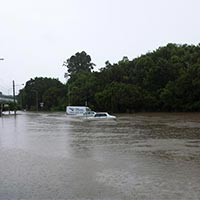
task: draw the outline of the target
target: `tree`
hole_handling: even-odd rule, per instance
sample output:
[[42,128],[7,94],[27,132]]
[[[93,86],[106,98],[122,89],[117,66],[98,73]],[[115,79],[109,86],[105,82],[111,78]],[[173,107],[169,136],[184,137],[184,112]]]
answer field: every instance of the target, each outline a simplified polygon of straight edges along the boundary
[[[42,101],[44,104],[44,109],[49,110],[53,107],[58,106],[58,100],[62,97],[66,99],[66,93],[67,95],[66,86],[62,84],[59,80],[55,79],[49,78],[36,77],[35,79],[31,79],[27,81],[24,89],[20,90],[20,92],[18,96],[18,100],[19,100],[22,107],[28,110],[34,110],[38,109],[36,108]],[[52,97],[50,99],[49,95],[50,96]]]
[[21,99],[21,105],[25,106],[29,109],[36,107],[36,96],[39,102],[44,102],[44,109],[51,110],[63,110],[67,101],[67,88],[69,89],[70,103],[73,105],[83,105],[87,102],[89,107],[95,110],[103,111],[103,110],[115,112],[151,111],[200,111],[200,44],[196,46],[192,45],[186,45],[168,44],[167,46],[158,48],[157,50],[138,57],[130,61],[127,57],[123,57],[122,60],[114,64],[106,60],[105,67],[98,72],[91,71],[94,65],[91,61],[91,57],[83,51],[72,56],[62,64],[67,67],[70,78],[65,86],[56,79],[38,78],[32,79],[27,82],[25,88],[20,91],[20,96],[18,100]]
[[95,65],[96,64],[91,63],[91,57],[84,51],[83,51],[80,53],[78,52],[65,61],[64,60],[63,66],[66,66],[68,68],[68,72],[70,75],[73,74],[81,72],[91,72],[91,71]]
[[93,107],[95,103],[94,100],[95,92],[96,92],[98,88],[98,83],[96,75],[95,77],[96,72],[89,73],[84,72],[80,73],[77,73],[73,75],[68,83],[68,85],[70,88],[70,100],[72,105],[85,105],[86,101],[90,107]]
[[52,87],[48,89],[47,89],[45,93],[43,94],[43,98],[44,106],[45,110],[63,110],[65,109],[66,101],[65,91],[63,87]]
[[142,89],[136,86],[129,84],[114,82],[110,83],[105,89],[100,92],[96,93],[95,97],[97,102],[98,108],[101,110],[107,110],[113,112],[129,112],[141,110],[141,108],[143,105],[143,94]]

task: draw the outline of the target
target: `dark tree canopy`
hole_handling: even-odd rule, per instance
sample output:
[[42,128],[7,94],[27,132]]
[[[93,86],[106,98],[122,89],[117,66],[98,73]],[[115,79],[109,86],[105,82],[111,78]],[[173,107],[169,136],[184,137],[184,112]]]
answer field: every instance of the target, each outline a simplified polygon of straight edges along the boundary
[[[36,77],[35,79],[31,79],[27,81],[25,86],[24,89],[20,90],[20,94],[18,96],[18,100],[23,109],[32,110],[37,110],[35,109],[44,110],[52,110],[56,107],[56,110],[63,110],[66,104],[66,89],[65,87],[59,80],[50,78]],[[40,105],[42,102],[44,105],[42,108]]]
[[93,67],[90,56],[84,52],[77,53],[66,61],[64,64],[68,69],[70,75],[70,79],[65,86],[57,80],[38,78],[32,79],[26,83],[25,89],[21,91],[21,99],[28,109],[35,108],[36,91],[38,91],[38,102],[44,102],[44,109],[51,110],[54,108],[63,107],[69,103],[66,93],[70,94],[70,105],[85,105],[86,101],[88,106],[97,111],[122,112],[147,111],[200,111],[200,45],[187,45],[169,44],[163,47],[160,47],[156,50],[131,60],[125,57],[119,62],[112,64],[108,61],[105,63],[105,67],[101,68],[99,72],[92,71]]
[[[153,111],[200,111],[200,45],[189,45],[169,44],[163,47],[160,47],[156,50],[136,58],[131,61],[126,57],[125,57],[119,62],[112,64],[108,61],[105,63],[105,67],[100,70],[99,72],[82,75],[80,73],[70,79],[71,91],[71,98],[75,101],[71,103],[82,104],[87,97],[88,105],[96,110],[105,110],[113,112]],[[90,81],[88,85],[88,80]]]
[[91,72],[91,71],[93,68],[94,64],[92,63],[91,62],[91,57],[84,51],[83,51],[80,53],[78,52],[65,61],[64,60],[63,66],[66,66],[68,69],[68,73],[71,74],[82,72]]

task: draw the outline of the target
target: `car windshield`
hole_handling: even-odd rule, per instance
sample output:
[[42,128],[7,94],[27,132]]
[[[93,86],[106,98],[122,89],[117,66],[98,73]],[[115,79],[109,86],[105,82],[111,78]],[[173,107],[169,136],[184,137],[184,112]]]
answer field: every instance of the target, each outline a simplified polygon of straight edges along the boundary
[[107,115],[103,113],[98,113],[100,114],[96,114],[95,117],[106,117]]

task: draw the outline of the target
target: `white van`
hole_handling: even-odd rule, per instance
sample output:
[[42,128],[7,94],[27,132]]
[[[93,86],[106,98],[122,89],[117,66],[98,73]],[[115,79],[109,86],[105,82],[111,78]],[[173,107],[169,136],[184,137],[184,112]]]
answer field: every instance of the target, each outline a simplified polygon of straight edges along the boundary
[[83,115],[83,114],[88,112],[92,110],[88,107],[84,106],[67,106],[66,109],[66,114],[71,115]]

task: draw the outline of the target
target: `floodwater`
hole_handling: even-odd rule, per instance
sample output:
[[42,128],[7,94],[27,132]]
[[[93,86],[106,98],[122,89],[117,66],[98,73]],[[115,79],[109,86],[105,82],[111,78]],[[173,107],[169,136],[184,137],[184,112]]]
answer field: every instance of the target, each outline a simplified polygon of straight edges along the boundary
[[57,200],[61,199],[84,200],[136,200],[200,200],[200,113],[140,113],[129,115],[118,115],[116,121],[107,121],[101,122],[87,121],[77,118],[67,116],[63,113],[30,113],[18,113],[17,117],[11,116],[3,116],[0,120],[0,200],[39,199],[53,199]]

